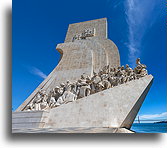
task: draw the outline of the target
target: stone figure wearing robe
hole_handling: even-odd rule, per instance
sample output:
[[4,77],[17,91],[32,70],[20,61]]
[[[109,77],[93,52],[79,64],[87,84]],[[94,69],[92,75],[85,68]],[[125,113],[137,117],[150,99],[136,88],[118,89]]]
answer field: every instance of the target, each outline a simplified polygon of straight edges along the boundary
[[79,91],[78,98],[80,98],[90,95],[90,89],[91,89],[89,84],[88,84],[86,79],[82,74],[80,79],[79,79],[77,84],[78,86]]

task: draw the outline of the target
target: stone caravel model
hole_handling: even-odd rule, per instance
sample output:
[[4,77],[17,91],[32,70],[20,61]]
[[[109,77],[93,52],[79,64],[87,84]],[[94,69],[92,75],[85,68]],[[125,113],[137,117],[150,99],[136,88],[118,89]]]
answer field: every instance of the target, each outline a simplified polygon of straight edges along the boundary
[[120,61],[119,52],[115,44],[107,38],[107,22],[106,18],[89,21],[80,23],[70,24],[68,30],[64,44],[58,44],[56,48],[62,56],[58,65],[49,75],[20,106],[16,111],[12,113],[12,132],[42,132],[89,133],[123,133],[130,132],[130,128],[147,94],[152,83],[153,77],[147,74],[145,65],[140,63],[140,59],[137,59],[137,66],[133,71],[127,64],[125,68],[120,66]]

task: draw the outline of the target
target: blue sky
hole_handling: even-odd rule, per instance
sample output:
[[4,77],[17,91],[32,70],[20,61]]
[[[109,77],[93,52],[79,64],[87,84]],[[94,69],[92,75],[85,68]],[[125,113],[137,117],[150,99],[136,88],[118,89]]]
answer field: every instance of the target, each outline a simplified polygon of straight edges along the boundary
[[60,57],[59,53],[54,49],[58,43],[63,43],[65,38],[66,32],[69,24],[96,19],[107,17],[108,21],[108,37],[116,44],[119,49],[122,65],[128,64],[133,67],[135,66],[135,59],[140,56],[141,62],[147,65],[148,72],[154,76],[154,82],[138,114],[144,119],[156,118],[163,119],[167,117],[166,108],[166,21],[165,0],[85,0],[80,1],[76,0],[62,0],[58,1],[52,0],[13,0],[12,21],[12,106],[14,110],[20,105],[47,76],[54,68],[58,63]]

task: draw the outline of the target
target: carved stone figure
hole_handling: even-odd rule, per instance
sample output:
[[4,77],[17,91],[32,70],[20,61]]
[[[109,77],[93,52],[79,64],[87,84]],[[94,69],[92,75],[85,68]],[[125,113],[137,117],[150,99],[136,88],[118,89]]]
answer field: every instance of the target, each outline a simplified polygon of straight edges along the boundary
[[64,101],[62,97],[60,96],[55,104],[55,107],[59,106],[64,103]]
[[104,84],[103,86],[102,81],[96,84],[96,90],[95,91],[96,93],[101,91],[104,90]]
[[73,82],[75,83],[72,83],[71,87],[71,91],[75,96],[74,100],[76,100],[79,92],[77,85],[77,82]]
[[147,75],[146,65],[142,64],[141,65],[140,58],[137,58],[136,62],[137,66],[135,67],[134,72],[136,73],[136,77],[137,79],[146,75]]
[[143,68],[140,73],[140,76],[143,77],[147,75],[148,75],[148,73],[146,69],[144,68]]
[[43,110],[47,109],[49,106],[47,102],[46,101],[42,101],[40,104],[40,109]]
[[33,104],[38,103],[40,103],[42,100],[42,91],[40,90],[37,94],[34,100],[33,99]]
[[35,107],[33,103],[31,103],[27,105],[25,109],[25,110],[30,111],[34,110],[34,106]]
[[43,98],[42,94],[42,90],[39,90],[39,91],[35,97],[35,98],[32,103],[34,104],[35,111],[36,110],[41,110],[40,103],[41,103]]
[[65,90],[65,85],[66,84],[62,83],[60,85],[59,91],[61,96],[62,94],[63,96],[63,94]]
[[51,97],[49,101],[49,107],[51,107],[51,108],[55,105],[56,101],[54,97]]
[[72,90],[72,83],[68,80],[64,87],[65,89],[65,90],[62,96],[61,95],[61,99],[60,97],[58,102],[61,102],[58,104],[62,103],[63,100],[63,103],[66,103],[74,101],[76,97],[75,98],[75,94],[71,92]]
[[57,101],[60,96],[62,95],[61,88],[57,86],[54,88],[54,94],[55,92],[54,97],[56,101]]
[[80,98],[90,95],[90,89],[91,89],[89,84],[87,82],[86,78],[82,75],[81,74],[81,79],[79,79],[77,84],[78,86],[79,91],[78,96],[78,98]]
[[132,71],[133,73],[133,69],[128,66],[130,65],[126,64],[126,66],[125,70],[128,76],[129,76]]
[[111,87],[114,87],[115,79],[116,78],[112,75],[109,75],[108,79],[111,85]]
[[111,84],[108,79],[110,77],[106,74],[103,74],[101,77],[102,81],[103,89],[107,89],[111,88]]
[[72,84],[68,79],[64,87],[65,89],[65,91],[71,91],[71,86]]
[[73,92],[67,91],[66,93],[66,97],[64,99],[64,103],[72,102],[75,101],[75,94],[71,93]]

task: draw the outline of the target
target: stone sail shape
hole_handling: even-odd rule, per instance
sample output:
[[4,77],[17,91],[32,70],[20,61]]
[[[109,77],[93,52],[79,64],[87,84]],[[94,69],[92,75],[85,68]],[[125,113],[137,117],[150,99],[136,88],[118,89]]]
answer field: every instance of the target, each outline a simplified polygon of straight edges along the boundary
[[84,128],[93,127],[98,127],[121,128],[125,128],[129,129],[133,122],[151,86],[153,79],[152,74],[144,77],[137,80],[131,81],[121,85],[103,91],[78,100],[71,103],[65,104],[59,107],[50,110],[47,121],[45,124],[44,128],[59,128],[80,127]]
[[[65,41],[65,43],[58,44],[56,48],[60,53],[62,57],[59,63],[55,68],[48,76],[34,91],[18,108],[16,111],[24,111],[25,107],[32,101],[40,89],[42,89],[46,91],[46,93],[50,92],[55,86],[61,84],[59,83],[66,82],[68,79],[72,82],[79,79],[82,73],[83,74],[84,73],[88,75],[92,76],[93,72],[93,71],[97,71],[103,67],[107,65],[109,65],[113,67],[117,67],[120,66],[120,58],[118,49],[114,43],[110,40],[108,39],[107,34],[107,22],[106,18],[104,18],[100,19],[72,24],[69,25],[68,30]],[[85,34],[85,32],[87,36],[84,36],[83,33]]]

